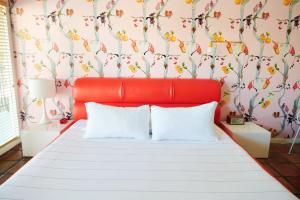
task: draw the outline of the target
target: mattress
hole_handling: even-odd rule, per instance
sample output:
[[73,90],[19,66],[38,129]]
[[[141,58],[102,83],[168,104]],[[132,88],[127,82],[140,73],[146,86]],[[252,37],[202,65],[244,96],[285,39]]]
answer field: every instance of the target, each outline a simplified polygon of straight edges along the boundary
[[0,187],[0,199],[23,200],[77,200],[81,199],[90,200],[177,200],[244,199],[265,199],[280,200],[297,198],[266,172],[238,145],[227,136],[221,129],[217,128],[219,140],[214,142],[159,141],[142,141],[127,139],[83,139],[84,129],[87,121],[82,120],[77,122],[71,127],[59,138],[43,150]]

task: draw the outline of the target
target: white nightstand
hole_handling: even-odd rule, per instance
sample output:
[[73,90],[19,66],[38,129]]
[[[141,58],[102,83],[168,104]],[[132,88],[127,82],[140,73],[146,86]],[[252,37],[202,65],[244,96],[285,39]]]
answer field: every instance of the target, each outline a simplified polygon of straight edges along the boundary
[[23,156],[27,156],[30,157],[34,156],[38,153],[45,147],[49,144],[54,140],[67,129],[72,122],[73,121],[69,121],[69,122],[65,124],[61,124],[57,121],[56,121],[49,124],[44,125],[36,124],[32,124],[21,129],[21,137],[23,153]]
[[258,158],[267,158],[269,153],[269,149],[271,136],[271,133],[265,129],[251,122],[246,122],[245,125],[231,125],[225,122],[222,122],[228,129],[232,131],[234,137],[242,147],[246,149],[253,157]]

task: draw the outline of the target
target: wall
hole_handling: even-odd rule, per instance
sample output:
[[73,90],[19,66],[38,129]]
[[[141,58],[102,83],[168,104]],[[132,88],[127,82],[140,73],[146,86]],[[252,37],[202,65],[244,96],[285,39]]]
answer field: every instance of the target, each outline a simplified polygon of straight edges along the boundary
[[26,78],[36,77],[56,79],[59,93],[55,99],[47,101],[48,113],[54,118],[63,115],[71,116],[72,105],[71,90],[74,79],[85,76],[124,77],[152,77],[205,78],[220,79],[223,90],[223,117],[230,112],[242,113],[249,119],[271,130],[274,136],[291,137],[296,132],[295,115],[299,109],[300,89],[300,75],[299,56],[300,44],[299,23],[300,5],[299,0],[251,0],[100,0],[18,0],[11,4],[11,12],[13,24],[15,47],[15,59],[18,70],[18,85],[20,89],[21,119],[36,122],[41,114],[41,100],[30,98],[26,84]]

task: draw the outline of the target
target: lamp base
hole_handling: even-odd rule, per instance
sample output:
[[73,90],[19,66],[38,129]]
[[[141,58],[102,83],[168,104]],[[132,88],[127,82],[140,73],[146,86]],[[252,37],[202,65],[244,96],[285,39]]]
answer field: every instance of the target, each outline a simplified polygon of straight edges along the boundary
[[51,122],[48,117],[47,115],[45,103],[45,99],[42,99],[43,103],[43,111],[41,121],[40,119],[39,124],[47,124],[51,123]]
[[39,124],[49,124],[52,122],[47,118],[49,117],[43,117],[39,122]]

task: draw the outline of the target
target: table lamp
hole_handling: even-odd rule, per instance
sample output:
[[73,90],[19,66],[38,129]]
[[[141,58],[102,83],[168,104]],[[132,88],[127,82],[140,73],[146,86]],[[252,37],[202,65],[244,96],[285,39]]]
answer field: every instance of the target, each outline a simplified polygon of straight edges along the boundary
[[45,103],[45,99],[47,98],[54,97],[56,93],[55,81],[54,80],[44,79],[28,79],[28,87],[30,92],[30,96],[34,98],[37,98],[42,99],[43,108],[43,112],[42,117],[39,123],[40,124],[46,124],[51,123],[51,122],[47,116]]

